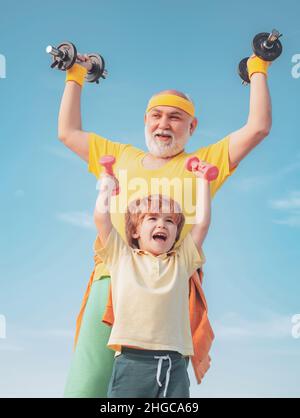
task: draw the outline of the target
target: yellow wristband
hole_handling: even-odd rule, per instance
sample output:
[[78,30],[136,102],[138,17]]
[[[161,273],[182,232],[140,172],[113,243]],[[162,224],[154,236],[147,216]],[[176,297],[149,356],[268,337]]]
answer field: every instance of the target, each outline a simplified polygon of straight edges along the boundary
[[75,63],[66,73],[66,78],[65,82],[70,81],[74,81],[80,85],[81,86],[83,86],[85,79],[85,77],[87,73],[87,69],[84,67],[80,65]]
[[249,80],[254,73],[262,73],[266,75],[267,77],[267,73],[270,62],[262,60],[262,59],[256,56],[252,57],[250,57],[247,62],[247,65],[249,77]]

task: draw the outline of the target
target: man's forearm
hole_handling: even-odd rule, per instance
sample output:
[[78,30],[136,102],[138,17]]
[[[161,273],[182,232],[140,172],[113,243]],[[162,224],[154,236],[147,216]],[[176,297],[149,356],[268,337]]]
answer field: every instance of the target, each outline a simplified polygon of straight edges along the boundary
[[259,132],[266,133],[270,131],[272,122],[272,117],[271,100],[268,87],[267,80],[266,76],[261,73],[256,73],[251,76],[250,91],[250,104],[249,115],[247,123],[248,126]]
[[74,81],[66,82],[64,91],[61,102],[58,121],[58,137],[61,139],[66,136],[69,132],[77,130],[81,130],[81,111],[80,107],[81,91],[82,88]]

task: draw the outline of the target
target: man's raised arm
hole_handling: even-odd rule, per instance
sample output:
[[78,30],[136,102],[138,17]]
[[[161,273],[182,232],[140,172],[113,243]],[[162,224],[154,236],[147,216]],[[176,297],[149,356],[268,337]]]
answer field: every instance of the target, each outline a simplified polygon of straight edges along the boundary
[[[229,147],[229,153],[230,169],[237,165],[244,157],[268,135],[270,131],[272,122],[272,115],[270,94],[269,93],[266,74],[262,72],[256,72],[251,75],[250,92],[250,104],[248,120],[246,124],[240,129],[230,134]],[[249,63],[252,59],[261,61],[262,67],[265,67],[265,73],[269,64],[257,57],[253,56],[248,61],[248,70],[250,76],[251,70],[251,62]]]
[[[58,122],[58,138],[69,148],[87,162],[89,157],[88,132],[82,131],[81,118],[81,114],[80,103],[82,87],[75,81],[66,81],[65,87],[60,106]],[[85,74],[92,64],[88,61],[87,56],[78,55],[77,57],[81,62],[80,66]]]

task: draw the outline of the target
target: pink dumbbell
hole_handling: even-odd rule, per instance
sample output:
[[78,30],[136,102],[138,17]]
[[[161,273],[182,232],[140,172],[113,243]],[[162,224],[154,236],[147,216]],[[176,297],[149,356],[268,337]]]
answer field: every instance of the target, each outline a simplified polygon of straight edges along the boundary
[[188,171],[192,171],[193,168],[198,170],[202,172],[206,180],[211,181],[215,180],[218,176],[219,172],[218,167],[212,165],[206,162],[202,161],[196,156],[188,157],[185,163],[185,166]]
[[[104,168],[105,172],[111,176],[115,177],[112,166],[115,162],[115,157],[110,155],[107,155],[100,158],[99,162]],[[112,192],[112,195],[118,195],[120,191],[120,189],[118,185]]]

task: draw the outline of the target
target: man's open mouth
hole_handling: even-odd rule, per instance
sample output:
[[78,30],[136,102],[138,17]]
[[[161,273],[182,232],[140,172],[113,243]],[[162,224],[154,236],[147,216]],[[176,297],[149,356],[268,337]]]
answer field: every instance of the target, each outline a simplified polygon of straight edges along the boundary
[[157,137],[161,139],[166,140],[172,138],[171,135],[166,135],[156,134],[155,137]]

